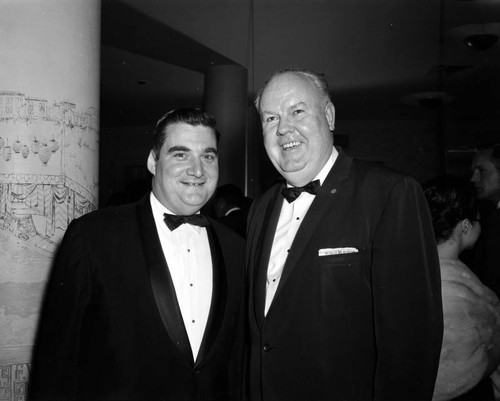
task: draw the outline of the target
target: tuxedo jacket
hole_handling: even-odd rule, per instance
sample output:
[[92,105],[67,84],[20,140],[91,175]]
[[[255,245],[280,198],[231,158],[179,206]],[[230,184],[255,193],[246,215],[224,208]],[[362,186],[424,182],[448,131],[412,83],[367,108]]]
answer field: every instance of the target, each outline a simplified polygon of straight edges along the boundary
[[95,211],[72,222],[66,232],[57,256],[46,294],[33,359],[33,369],[30,382],[30,399],[37,400],[227,400],[240,399],[242,363],[244,257],[244,240],[222,225],[212,220],[208,232],[213,268],[213,292],[208,321],[199,353],[194,361],[173,285],[157,232],[148,195],[138,203]]
[[[411,178],[354,160],[341,152],[304,218],[291,246],[277,291],[266,317],[264,313],[267,270],[272,243],[283,199],[280,191],[284,184],[276,184],[253,205],[249,217],[247,252],[250,287],[250,341],[249,396],[252,401],[337,400],[419,401],[431,399],[439,361],[443,329],[439,263],[430,217],[425,199],[419,185]],[[339,248],[352,248],[345,253]]]
[[474,270],[483,283],[495,292],[500,299],[500,209],[495,209],[482,220],[482,231],[475,248]]

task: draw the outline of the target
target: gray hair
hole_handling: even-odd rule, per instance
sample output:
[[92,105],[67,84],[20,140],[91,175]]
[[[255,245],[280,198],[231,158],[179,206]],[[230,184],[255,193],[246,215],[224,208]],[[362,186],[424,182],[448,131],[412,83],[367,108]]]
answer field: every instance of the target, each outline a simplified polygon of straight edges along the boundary
[[270,78],[266,81],[264,85],[259,91],[255,99],[254,103],[257,110],[260,110],[260,102],[262,94],[265,89],[270,82],[275,78],[281,75],[288,74],[288,73],[297,75],[305,78],[314,84],[320,95],[325,104],[331,100],[329,90],[328,82],[324,74],[308,70],[300,69],[282,69],[272,74]]

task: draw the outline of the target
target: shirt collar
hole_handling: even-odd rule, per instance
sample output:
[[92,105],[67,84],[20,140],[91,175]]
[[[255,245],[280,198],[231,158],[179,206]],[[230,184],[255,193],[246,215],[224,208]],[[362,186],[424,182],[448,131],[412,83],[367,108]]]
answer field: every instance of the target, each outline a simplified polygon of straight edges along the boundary
[[[157,198],[151,190],[150,197],[150,201],[154,218],[157,224],[164,224],[164,213],[167,213],[177,215],[164,206]],[[191,225],[184,225],[193,228],[198,234],[202,229],[202,227]],[[200,212],[198,210],[197,214]]]
[[173,214],[175,215],[177,213],[174,213],[164,206],[157,198],[151,190],[150,196],[150,200],[154,216],[155,215],[161,216],[161,219],[163,219],[163,214],[166,213]]

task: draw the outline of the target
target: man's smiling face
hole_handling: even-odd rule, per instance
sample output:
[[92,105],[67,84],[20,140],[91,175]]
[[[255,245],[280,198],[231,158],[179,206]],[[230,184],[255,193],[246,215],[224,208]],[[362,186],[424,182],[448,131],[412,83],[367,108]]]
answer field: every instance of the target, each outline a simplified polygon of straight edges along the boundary
[[218,179],[218,163],[216,134],[212,128],[199,125],[195,126],[184,123],[174,123],[166,127],[167,132],[165,141],[162,146],[158,155],[155,155],[153,151],[149,155],[147,163],[148,169],[153,175],[152,189],[155,196],[164,206],[172,212],[179,215],[193,215],[203,207],[213,194],[216,188]]
[[315,178],[325,164],[332,152],[335,111],[332,103],[324,99],[312,81],[295,73],[284,73],[273,78],[263,91],[260,99],[259,108],[263,128],[264,144],[268,155],[271,161],[280,174],[291,184],[295,186],[302,186]]

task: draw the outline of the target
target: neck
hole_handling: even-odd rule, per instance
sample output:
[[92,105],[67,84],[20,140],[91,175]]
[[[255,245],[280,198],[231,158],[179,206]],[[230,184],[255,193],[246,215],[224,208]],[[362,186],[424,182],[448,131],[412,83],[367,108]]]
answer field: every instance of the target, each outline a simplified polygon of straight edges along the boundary
[[439,258],[446,259],[450,259],[457,260],[461,251],[460,247],[457,241],[448,240],[442,243],[441,243],[437,246]]

